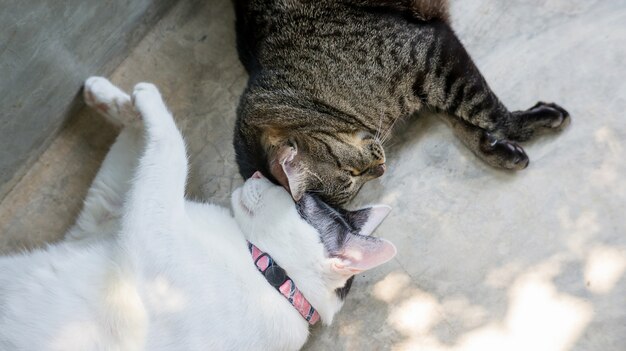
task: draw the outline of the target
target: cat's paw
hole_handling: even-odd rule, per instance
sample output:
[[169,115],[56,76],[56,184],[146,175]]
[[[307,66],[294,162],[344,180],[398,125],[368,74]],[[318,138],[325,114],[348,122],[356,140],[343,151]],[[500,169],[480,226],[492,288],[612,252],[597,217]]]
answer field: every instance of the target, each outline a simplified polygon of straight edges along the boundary
[[554,103],[539,102],[534,106],[526,111],[526,112],[536,115],[536,119],[543,122],[542,126],[545,128],[560,130],[566,127],[571,121],[570,114],[565,109],[558,105]]
[[481,142],[481,146],[480,150],[482,153],[481,157],[489,164],[496,167],[512,170],[521,170],[526,168],[529,164],[529,159],[522,147],[513,141],[505,139],[497,139],[492,134],[485,132]]
[[130,96],[115,86],[105,78],[101,77],[90,77],[85,81],[83,94],[86,104],[96,110],[103,115],[111,119],[114,123],[127,125],[136,115],[132,106]]
[[562,107],[554,103],[538,102],[537,104],[525,111],[517,111],[512,114],[513,119],[508,132],[506,132],[508,138],[518,141],[526,141],[544,133],[559,131],[563,129],[570,124],[571,120],[569,113]]
[[132,97],[132,103],[137,111],[141,116],[147,128],[153,132],[155,132],[173,127],[175,130],[175,126],[173,119],[164,102],[159,91],[154,84],[147,83],[140,83],[135,86]]
[[159,91],[156,86],[150,83],[139,83],[135,85],[132,97],[132,103],[137,111],[143,116],[163,112],[167,110],[161,96]]

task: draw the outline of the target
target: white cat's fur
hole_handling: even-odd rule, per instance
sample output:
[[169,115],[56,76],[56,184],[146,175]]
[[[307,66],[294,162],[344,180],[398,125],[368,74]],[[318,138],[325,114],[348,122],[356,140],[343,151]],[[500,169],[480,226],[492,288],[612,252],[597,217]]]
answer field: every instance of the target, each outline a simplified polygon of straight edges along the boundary
[[232,202],[234,219],[226,208],[184,200],[187,165],[184,142],[155,87],[144,83],[136,85],[132,99],[104,79],[95,77],[86,81],[85,94],[88,103],[110,117],[121,119],[126,126],[109,152],[88,193],[82,213],[64,241],[41,250],[0,258],[0,350],[288,350],[301,348],[308,336],[308,324],[293,306],[268,283],[252,262],[246,239],[268,253],[284,268],[327,325],[343,304],[335,292],[355,272],[373,267],[391,258],[395,252],[388,243],[383,244],[385,251],[367,262],[329,256],[321,242],[319,233],[299,215],[289,194],[265,179],[251,179],[233,193]]

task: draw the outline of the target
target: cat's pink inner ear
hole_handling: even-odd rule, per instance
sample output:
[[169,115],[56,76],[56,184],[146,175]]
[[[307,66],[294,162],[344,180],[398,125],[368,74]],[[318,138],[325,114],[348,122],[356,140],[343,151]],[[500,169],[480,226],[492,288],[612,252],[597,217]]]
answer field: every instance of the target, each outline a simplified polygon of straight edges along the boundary
[[367,236],[372,234],[375,230],[382,222],[388,215],[392,209],[389,205],[373,205],[370,209],[367,220],[361,227],[359,233],[361,235]]
[[297,201],[302,197],[305,191],[305,185],[299,171],[298,162],[298,154],[297,147],[286,145],[280,148],[270,166],[270,170],[272,174],[282,186],[286,188],[291,194],[294,200]]
[[350,235],[346,243],[342,252],[339,256],[341,263],[335,265],[335,269],[341,274],[352,275],[371,269],[389,261],[396,255],[397,251],[396,247],[390,241],[379,238],[370,238],[357,235]]
[[289,189],[288,189],[292,196],[295,201],[299,201],[305,193],[305,184],[299,170],[295,164],[296,162],[294,158],[293,160],[285,162],[282,165],[283,170],[288,182]]

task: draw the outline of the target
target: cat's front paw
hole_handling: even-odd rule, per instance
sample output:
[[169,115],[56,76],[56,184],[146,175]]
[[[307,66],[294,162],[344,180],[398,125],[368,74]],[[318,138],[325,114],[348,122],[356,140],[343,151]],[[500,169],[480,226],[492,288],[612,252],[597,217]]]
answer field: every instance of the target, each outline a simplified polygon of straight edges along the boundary
[[529,159],[522,147],[513,141],[505,139],[497,139],[492,134],[485,132],[481,141],[481,145],[480,150],[482,154],[481,156],[486,162],[495,167],[513,170],[521,170],[526,168],[529,164]]
[[539,135],[549,132],[555,132],[564,129],[571,121],[570,114],[562,107],[553,103],[539,102],[528,110],[512,112],[512,122],[507,133],[508,138],[521,142],[529,140]]
[[141,115],[150,115],[156,113],[167,112],[160,93],[157,87],[150,83],[139,83],[135,85],[132,97],[132,103]]
[[103,115],[109,118],[115,123],[125,125],[129,123],[136,115],[131,103],[130,96],[114,85],[104,77],[90,77],[85,81],[83,94],[86,104],[96,110]]
[[535,117],[536,119],[545,121],[543,127],[550,129],[560,130],[564,128],[569,124],[571,120],[570,115],[565,109],[558,105],[554,103],[539,102],[527,111],[529,113],[534,114],[539,117]]
[[140,83],[135,86],[132,97],[132,103],[137,111],[140,115],[149,131],[150,132],[158,134],[168,129],[176,129],[173,119],[164,102],[159,91],[154,84],[146,83]]

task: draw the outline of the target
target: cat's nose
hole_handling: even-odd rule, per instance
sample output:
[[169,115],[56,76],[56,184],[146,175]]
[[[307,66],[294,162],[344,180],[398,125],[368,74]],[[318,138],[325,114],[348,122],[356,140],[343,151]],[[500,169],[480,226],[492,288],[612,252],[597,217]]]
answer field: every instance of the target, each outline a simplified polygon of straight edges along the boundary
[[372,168],[371,172],[372,176],[376,177],[380,177],[381,176],[385,173],[386,169],[386,165],[383,163]]
[[253,179],[263,179],[264,177],[260,171],[256,171],[251,177]]

